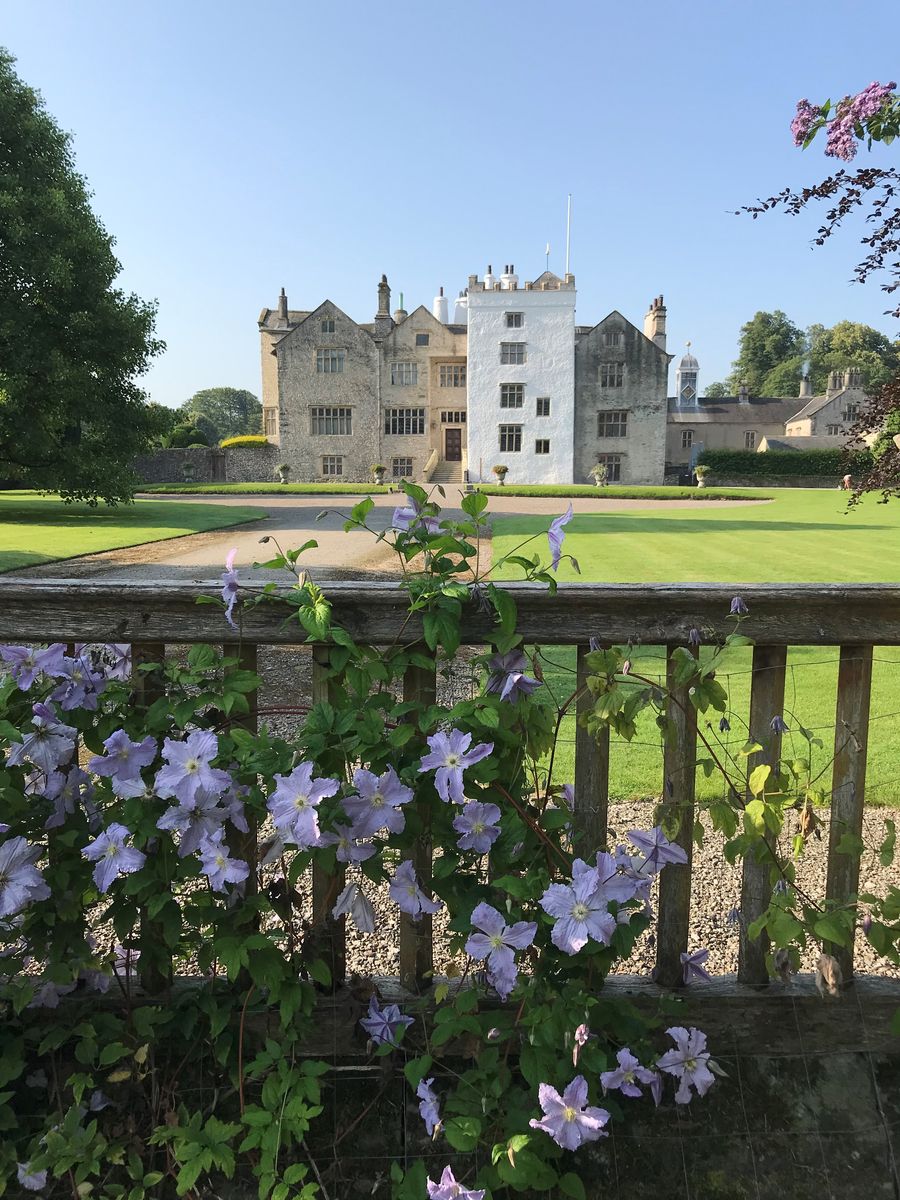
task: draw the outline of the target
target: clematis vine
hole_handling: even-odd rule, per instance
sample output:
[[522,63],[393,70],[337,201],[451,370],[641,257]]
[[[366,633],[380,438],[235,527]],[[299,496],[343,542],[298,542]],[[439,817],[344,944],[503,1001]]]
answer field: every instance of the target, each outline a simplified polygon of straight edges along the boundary
[[608,910],[609,896],[601,890],[598,871],[577,859],[573,865],[572,884],[550,884],[540,899],[540,905],[555,921],[551,936],[552,943],[568,955],[574,955],[592,939],[607,946],[616,928],[616,919]]
[[28,691],[37,679],[45,675],[52,676],[61,670],[66,646],[62,643],[55,643],[45,648],[10,645],[0,646],[0,658],[10,670],[11,675],[19,690]]
[[206,875],[213,891],[226,891],[226,884],[242,883],[249,876],[249,866],[246,861],[230,857],[230,849],[224,841],[224,831],[220,829],[214,834],[206,837],[200,844],[199,853],[202,874]]
[[643,1094],[639,1084],[651,1085],[657,1077],[657,1073],[643,1066],[626,1046],[617,1052],[618,1068],[600,1073],[600,1079],[604,1094],[608,1091],[619,1090],[625,1096],[638,1098]]
[[551,553],[551,570],[557,570],[562,554],[562,548],[565,535],[564,528],[573,518],[573,508],[571,502],[565,514],[553,520],[548,530],[548,540]]
[[375,916],[374,909],[371,903],[356,883],[350,883],[342,891],[332,911],[332,915],[336,920],[341,916],[349,914],[356,928],[362,933],[373,933],[375,928]]
[[446,802],[465,804],[463,771],[489,756],[493,750],[493,743],[482,743],[470,748],[472,735],[453,728],[449,733],[439,732],[426,739],[430,752],[420,760],[419,774],[435,769],[435,787],[440,798]]
[[687,853],[682,847],[670,841],[665,835],[659,825],[648,831],[633,830],[628,833],[628,838],[641,852],[645,857],[647,863],[657,871],[668,863],[687,864]]
[[358,793],[346,797],[341,801],[344,811],[351,818],[358,838],[371,836],[385,828],[390,833],[401,833],[405,827],[405,817],[400,808],[413,799],[413,790],[402,783],[393,767],[389,768],[379,776],[364,768],[357,769],[353,776],[353,784]]
[[502,999],[506,1000],[514,988],[517,977],[517,969],[514,959],[514,950],[523,949],[532,944],[537,930],[537,923],[520,921],[508,926],[501,913],[484,901],[476,906],[471,917],[472,926],[478,931],[470,935],[465,946],[466,953],[477,960],[486,960],[487,980]]
[[515,704],[521,696],[530,695],[543,685],[537,680],[524,673],[529,662],[523,651],[516,649],[503,654],[494,655],[489,661],[488,666],[490,673],[486,687],[488,693],[499,693],[500,699]]
[[425,1124],[426,1130],[429,1136],[434,1136],[436,1131],[440,1129],[441,1123],[439,1098],[431,1086],[435,1080],[432,1078],[420,1080],[415,1094],[419,1100],[419,1112]]
[[710,982],[712,978],[702,965],[708,960],[709,950],[704,948],[690,953],[682,952],[679,957],[683,968],[683,979],[686,986],[694,979]]
[[268,799],[268,808],[279,834],[285,842],[291,842],[302,849],[311,848],[319,844],[320,831],[318,822],[317,809],[322,800],[334,795],[340,788],[339,781],[328,778],[313,778],[314,764],[302,761],[287,775],[275,775],[274,780],[277,786]]
[[237,630],[237,625],[233,617],[233,613],[239,588],[238,573],[234,566],[237,548],[232,548],[226,558],[225,570],[221,577],[221,595],[225,605],[225,618],[231,628]]
[[337,862],[358,864],[372,857],[376,852],[376,847],[370,843],[359,840],[359,832],[358,827],[335,823],[334,830],[320,834],[318,845],[323,846],[333,845],[337,846],[336,855]]
[[88,861],[97,863],[93,872],[93,879],[101,893],[105,893],[118,875],[132,873],[140,869],[146,860],[145,855],[133,847],[125,845],[125,841],[132,836],[130,830],[118,823],[112,823],[109,827],[87,846],[82,849],[82,854]]
[[668,1051],[655,1064],[659,1070],[675,1076],[679,1081],[674,1101],[679,1104],[688,1104],[692,1098],[692,1088],[703,1097],[716,1080],[710,1068],[710,1055],[706,1048],[706,1035],[696,1028],[672,1027],[665,1030],[675,1043],[675,1048]]
[[460,850],[471,851],[483,855],[488,853],[492,845],[500,835],[499,823],[501,816],[500,808],[494,804],[468,801],[453,822],[453,828],[461,835],[456,843]]
[[389,884],[389,894],[391,899],[397,903],[401,911],[417,920],[424,914],[435,914],[441,907],[441,902],[430,899],[419,887],[413,864],[409,859],[400,864]]
[[0,918],[15,916],[34,901],[46,899],[50,896],[50,889],[45,883],[42,875],[35,865],[42,852],[41,846],[31,846],[24,837],[19,836],[0,842]]
[[456,1180],[452,1168],[448,1165],[443,1170],[440,1181],[436,1183],[429,1178],[427,1182],[427,1193],[429,1200],[484,1200],[485,1189],[470,1189],[465,1187]]
[[608,1135],[604,1128],[610,1118],[609,1112],[604,1109],[588,1105],[588,1083],[581,1074],[572,1080],[561,1094],[548,1083],[540,1083],[538,1091],[539,1102],[544,1114],[540,1120],[530,1119],[529,1126],[546,1132],[563,1149],[576,1150],[583,1143],[597,1140]]
[[215,734],[210,731],[194,731],[183,741],[166,738],[163,745],[162,756],[167,762],[157,773],[154,784],[155,793],[162,799],[176,798],[184,805],[196,801],[201,790],[218,795],[232,782],[227,772],[212,767],[211,762],[218,754],[218,741]]
[[140,773],[142,768],[149,766],[156,756],[157,748],[156,739],[149,735],[140,742],[133,742],[121,728],[109,736],[103,743],[106,751],[106,756],[93,756],[88,767],[95,775],[110,778],[115,795],[128,797],[135,794],[133,785],[139,782],[141,792],[144,788]]
[[39,702],[32,705],[34,733],[26,734],[21,743],[13,744],[6,760],[9,766],[20,766],[28,760],[48,776],[71,758],[75,749],[76,729],[61,722],[52,708],[47,704]]

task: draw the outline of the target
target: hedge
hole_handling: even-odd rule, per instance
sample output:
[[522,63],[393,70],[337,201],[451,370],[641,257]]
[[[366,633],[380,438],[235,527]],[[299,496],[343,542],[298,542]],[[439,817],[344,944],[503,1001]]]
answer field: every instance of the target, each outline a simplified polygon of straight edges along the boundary
[[861,473],[870,470],[873,458],[868,450],[849,451],[839,447],[832,449],[823,449],[790,451],[772,450],[765,453],[746,450],[703,450],[697,463],[708,466],[713,477],[754,476],[762,479],[783,476],[824,478],[828,477],[839,478],[848,472]]
[[264,447],[271,444],[267,438],[263,435],[240,435],[221,440],[219,444],[221,448],[241,446]]

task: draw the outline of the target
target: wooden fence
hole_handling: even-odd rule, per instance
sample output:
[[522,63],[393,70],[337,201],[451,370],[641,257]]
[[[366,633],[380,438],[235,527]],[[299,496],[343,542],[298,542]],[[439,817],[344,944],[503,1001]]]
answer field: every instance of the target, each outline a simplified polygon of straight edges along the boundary
[[[862,832],[873,645],[900,645],[900,587],[892,585],[746,585],[739,589],[750,613],[741,630],[753,640],[749,736],[772,749],[771,717],[783,709],[788,646],[840,646],[826,896],[841,902],[857,892],[859,860],[837,852],[843,834]],[[0,579],[0,643],[59,642],[131,642],[136,661],[159,661],[168,643],[221,642],[228,631],[219,608],[196,604],[198,596],[214,594],[218,585],[95,583],[64,579],[31,583]],[[671,648],[688,643],[689,630],[697,628],[708,643],[734,629],[728,618],[734,585],[562,585],[555,597],[538,585],[509,584],[519,610],[518,629],[528,643],[576,646],[578,678],[583,679],[590,638],[608,645],[630,642]],[[664,772],[670,800],[685,813],[678,840],[688,855],[687,865],[669,865],[660,877],[656,980],[662,986],[677,986],[683,973],[679,954],[688,949],[697,726],[686,687],[674,688],[668,709],[678,736],[665,750]],[[333,619],[358,640],[373,644],[421,639],[421,624],[409,619],[406,596],[394,584],[343,582],[323,585],[333,605]],[[579,726],[575,737],[575,814],[588,850],[606,842],[610,737],[594,738]],[[258,645],[297,645],[299,627],[277,603],[252,608],[244,618],[241,642],[225,643],[247,669],[255,669]],[[413,989],[429,978],[433,964],[430,917],[416,923],[402,914],[400,932],[401,983]],[[345,958],[343,921],[333,923],[329,913],[343,881],[314,869],[313,888],[314,919],[331,927],[333,976],[342,977]],[[744,863],[740,911],[747,926],[769,903],[769,872],[766,864]],[[741,933],[738,981],[759,987],[767,982],[765,940],[750,941]],[[427,704],[436,691],[434,674],[412,667],[404,680],[404,698]],[[464,644],[481,645],[490,639],[492,619],[474,608],[464,624]],[[313,652],[312,699],[327,696],[328,647],[319,645]],[[431,844],[424,836],[413,854],[417,872],[426,889],[430,882]],[[852,975],[853,947],[834,949],[847,980]]]

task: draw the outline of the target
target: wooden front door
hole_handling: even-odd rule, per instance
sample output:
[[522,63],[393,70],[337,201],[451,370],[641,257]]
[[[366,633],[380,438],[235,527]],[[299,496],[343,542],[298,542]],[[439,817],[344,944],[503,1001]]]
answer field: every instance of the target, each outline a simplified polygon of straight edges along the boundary
[[447,428],[445,431],[445,461],[461,461],[462,457],[461,447],[462,435],[461,429],[457,428]]

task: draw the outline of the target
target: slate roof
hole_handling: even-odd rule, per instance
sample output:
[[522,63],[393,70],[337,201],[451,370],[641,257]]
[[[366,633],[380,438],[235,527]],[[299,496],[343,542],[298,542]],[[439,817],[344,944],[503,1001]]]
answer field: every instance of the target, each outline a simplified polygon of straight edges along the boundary
[[761,397],[752,396],[744,401],[735,395],[717,398],[701,397],[695,406],[678,405],[676,396],[668,399],[668,419],[674,423],[693,424],[737,424],[758,423],[782,425],[793,417],[796,411],[797,398]]
[[763,439],[768,450],[777,451],[797,451],[842,448],[847,440],[846,435],[810,435],[808,436],[795,436],[767,437]]

